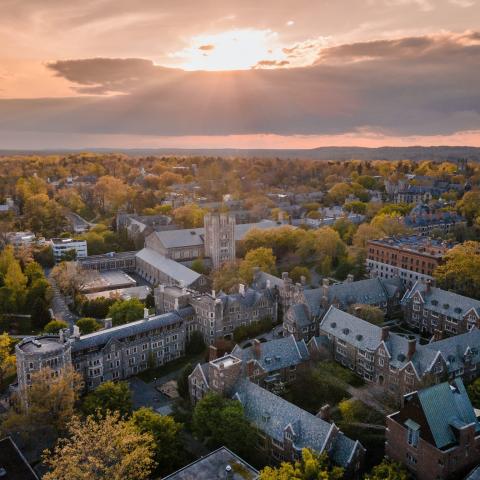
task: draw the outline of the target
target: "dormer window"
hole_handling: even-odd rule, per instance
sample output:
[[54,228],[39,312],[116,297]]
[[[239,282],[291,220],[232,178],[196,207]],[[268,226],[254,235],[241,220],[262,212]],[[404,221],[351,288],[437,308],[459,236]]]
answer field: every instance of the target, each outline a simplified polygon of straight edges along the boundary
[[414,447],[418,446],[420,427],[417,423],[410,419],[408,419],[405,423],[405,425],[407,429],[407,442],[410,446]]

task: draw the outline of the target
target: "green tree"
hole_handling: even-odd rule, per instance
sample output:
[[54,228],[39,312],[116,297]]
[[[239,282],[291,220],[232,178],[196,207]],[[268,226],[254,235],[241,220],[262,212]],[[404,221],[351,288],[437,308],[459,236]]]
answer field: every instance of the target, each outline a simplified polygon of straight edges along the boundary
[[470,398],[471,402],[475,408],[480,408],[480,378],[478,378],[472,382],[467,388],[469,398]]
[[375,466],[372,470],[371,473],[366,475],[365,480],[408,480],[410,477],[405,467],[399,463],[384,459],[380,464]]
[[200,274],[206,274],[208,271],[202,258],[197,258],[192,262],[191,267],[192,270]]
[[306,284],[310,283],[311,279],[311,274],[310,270],[306,267],[300,266],[295,266],[289,273],[289,277],[295,282],[300,282],[302,277],[305,277]]
[[57,334],[60,330],[68,328],[68,324],[64,321],[60,320],[52,320],[46,324],[44,328],[44,332],[53,334]]
[[94,318],[90,317],[84,317],[77,320],[76,324],[79,328],[82,335],[86,335],[87,334],[92,333],[100,329],[101,327],[100,323]]
[[213,285],[214,290],[219,291],[223,291],[227,293],[230,293],[238,289],[238,284],[242,282],[239,271],[239,262],[225,262],[221,267],[217,269],[212,273]]
[[205,350],[206,346],[202,333],[198,331],[193,331],[190,335],[190,337],[186,344],[186,353],[190,355],[197,355],[201,353]]
[[136,425],[121,418],[116,412],[99,418],[90,416],[83,420],[75,415],[68,425],[68,435],[58,441],[54,450],[45,452],[44,461],[50,470],[42,477],[47,480],[141,480],[149,478],[155,467],[155,444],[152,434],[147,432],[142,433]]
[[403,235],[409,231],[403,222],[403,217],[396,213],[379,213],[371,221],[370,225],[382,231],[384,235],[389,236]]
[[127,382],[117,382],[107,381],[100,385],[93,391],[87,394],[84,399],[82,407],[83,412],[87,415],[104,415],[108,412],[118,412],[122,417],[130,415],[133,408],[131,391]]
[[118,300],[114,302],[111,306],[108,311],[108,317],[112,317],[112,322],[114,326],[120,325],[131,322],[137,320],[142,319],[144,315],[144,305],[138,298],[132,298],[128,300]]
[[480,191],[476,190],[465,193],[462,199],[458,202],[457,206],[462,215],[466,218],[470,226],[476,218],[480,216]]
[[339,480],[344,477],[344,472],[343,468],[332,465],[326,453],[318,454],[309,449],[302,449],[302,459],[294,463],[284,462],[278,467],[274,467],[266,466],[260,473],[259,480],[311,480],[318,479]]
[[195,434],[209,445],[213,447],[222,445],[226,446],[241,456],[247,457],[252,455],[256,436],[255,431],[246,419],[244,415],[243,408],[240,402],[224,398],[216,393],[208,393],[203,399],[198,402],[195,408],[193,416],[193,429]]
[[189,399],[189,390],[188,377],[192,372],[194,368],[192,364],[188,363],[182,370],[177,380],[177,389],[180,396],[184,399]]
[[15,261],[9,265],[6,273],[4,279],[4,284],[6,288],[10,291],[11,295],[11,304],[15,306],[15,311],[13,313],[22,311],[24,305],[26,292],[27,278],[23,273],[20,266],[19,262]]
[[245,283],[250,284],[253,279],[254,268],[259,267],[263,271],[267,273],[275,273],[276,259],[271,248],[260,247],[249,251],[240,265],[239,272],[241,277]]
[[384,311],[380,308],[376,306],[372,305],[364,304],[354,304],[349,308],[349,312],[354,315],[370,323],[377,325],[383,324],[385,315]]
[[160,415],[149,408],[144,408],[139,409],[134,412],[131,418],[131,422],[135,425],[140,432],[150,434],[153,438],[155,450],[155,460],[160,471],[164,472],[170,470],[177,465],[181,457],[182,445],[180,438],[180,433],[183,426],[176,422],[172,417]]

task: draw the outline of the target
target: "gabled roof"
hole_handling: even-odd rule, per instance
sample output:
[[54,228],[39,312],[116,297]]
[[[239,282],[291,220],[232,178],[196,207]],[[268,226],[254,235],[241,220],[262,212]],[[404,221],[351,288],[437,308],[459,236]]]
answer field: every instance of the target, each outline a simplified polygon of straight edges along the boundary
[[328,289],[329,304],[336,299],[344,308],[356,303],[365,304],[378,304],[387,302],[396,290],[392,284],[390,289],[386,289],[383,281],[379,277],[351,282],[345,282],[331,285]]
[[72,353],[94,347],[103,347],[109,342],[146,332],[179,322],[192,315],[194,311],[192,307],[186,307],[178,310],[163,314],[154,316],[107,329],[101,330],[90,334],[84,335],[72,343]]
[[470,424],[474,424],[476,432],[480,434],[480,425],[477,419],[473,408],[463,383],[461,379],[455,379],[452,386],[447,382],[443,383],[421,390],[417,393],[420,404],[426,418],[437,448],[443,448],[456,443],[455,429],[463,427]]
[[460,295],[456,293],[435,287],[428,288],[424,283],[417,281],[401,302],[406,304],[417,292],[420,293],[424,301],[425,308],[434,312],[460,320],[471,310],[473,309],[480,318],[480,301],[475,299]]
[[144,248],[138,252],[137,251],[136,257],[151,265],[155,268],[169,276],[171,278],[180,283],[181,281],[186,286],[193,284],[202,275],[177,262],[170,259],[150,248]]
[[320,330],[341,339],[354,346],[361,349],[366,349],[373,351],[377,349],[381,341],[382,333],[382,328],[363,320],[348,313],[331,306],[325,315],[320,325]]
[[360,445],[337,431],[336,426],[311,414],[278,396],[243,378],[236,386],[234,398],[238,399],[243,405],[246,418],[270,437],[278,441],[283,441],[285,428],[290,424],[295,433],[294,442],[295,449],[310,448],[320,453],[326,450],[326,446],[332,441],[332,445],[328,452],[332,459],[344,467],[348,466],[348,461],[352,458],[355,448]]
[[273,340],[259,344],[260,352],[260,357],[256,359],[255,352],[255,347],[253,346],[242,349],[237,345],[231,353],[239,358],[245,363],[251,359],[255,359],[263,369],[267,372],[275,371],[284,368],[297,365],[309,359],[309,353],[304,341],[296,341],[293,335],[286,337]]

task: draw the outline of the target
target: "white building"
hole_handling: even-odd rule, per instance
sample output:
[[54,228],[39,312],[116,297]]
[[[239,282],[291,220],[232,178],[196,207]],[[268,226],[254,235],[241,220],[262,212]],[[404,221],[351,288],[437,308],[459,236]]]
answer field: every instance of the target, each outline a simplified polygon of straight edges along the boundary
[[87,249],[87,242],[84,240],[74,240],[70,238],[53,238],[51,241],[55,262],[61,261],[66,253],[72,250],[75,250],[77,259],[81,258],[85,258],[88,256]]

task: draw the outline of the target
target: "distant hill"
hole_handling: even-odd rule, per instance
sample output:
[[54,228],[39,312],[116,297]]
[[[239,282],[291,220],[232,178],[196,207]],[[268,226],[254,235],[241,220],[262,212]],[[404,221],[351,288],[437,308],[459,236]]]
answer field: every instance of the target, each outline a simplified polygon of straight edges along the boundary
[[115,152],[136,156],[155,155],[203,156],[263,158],[270,157],[297,159],[309,159],[325,161],[330,160],[336,161],[357,159],[364,160],[399,160],[408,159],[417,161],[422,160],[454,160],[460,158],[465,158],[471,161],[480,161],[480,148],[463,146],[456,147],[448,146],[438,146],[430,147],[413,146],[409,147],[381,147],[377,148],[355,147],[322,147],[311,149],[232,149],[228,148],[220,149],[180,149],[174,148],[130,149],[100,148],[36,150],[0,150],[0,155],[25,154],[65,154],[89,151],[102,153]]

